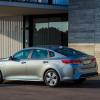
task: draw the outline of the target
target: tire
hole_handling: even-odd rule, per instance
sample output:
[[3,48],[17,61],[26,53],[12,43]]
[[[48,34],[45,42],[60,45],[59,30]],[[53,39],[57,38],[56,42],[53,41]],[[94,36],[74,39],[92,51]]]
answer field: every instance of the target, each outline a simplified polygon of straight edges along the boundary
[[54,70],[48,70],[47,72],[46,70],[44,77],[44,81],[47,86],[54,87],[58,86],[58,85],[60,81],[60,79],[58,73]]
[[0,85],[3,81],[2,72],[0,70]]
[[81,84],[85,82],[86,80],[86,78],[81,78],[77,80],[74,80],[74,83],[77,84]]

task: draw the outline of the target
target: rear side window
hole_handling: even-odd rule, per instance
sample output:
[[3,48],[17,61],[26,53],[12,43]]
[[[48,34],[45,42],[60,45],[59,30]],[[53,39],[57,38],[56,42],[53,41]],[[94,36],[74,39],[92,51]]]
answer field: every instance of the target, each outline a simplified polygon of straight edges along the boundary
[[54,57],[55,55],[55,53],[51,51],[49,51],[49,57]]
[[32,59],[41,59],[48,58],[48,54],[47,50],[41,49],[34,49],[32,55]]

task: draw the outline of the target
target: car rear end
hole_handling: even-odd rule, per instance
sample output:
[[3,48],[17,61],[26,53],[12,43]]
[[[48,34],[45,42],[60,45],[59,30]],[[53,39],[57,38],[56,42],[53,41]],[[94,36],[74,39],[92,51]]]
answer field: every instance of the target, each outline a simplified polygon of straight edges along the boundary
[[93,77],[98,75],[98,67],[96,62],[96,58],[92,56],[87,56],[89,57],[82,57],[80,60],[80,64],[77,65],[79,66],[74,69],[74,74],[73,72],[74,76],[74,79],[84,78]]
[[55,51],[67,57],[63,59],[61,59],[61,63],[63,64],[62,70],[63,76],[62,74],[63,78],[62,76],[62,81],[70,79],[73,80],[77,80],[82,78],[86,78],[93,77],[98,75],[98,67],[96,62],[96,58],[93,56],[88,55],[79,51],[77,51],[73,49],[63,48],[65,49],[60,48],[58,49],[55,50]]

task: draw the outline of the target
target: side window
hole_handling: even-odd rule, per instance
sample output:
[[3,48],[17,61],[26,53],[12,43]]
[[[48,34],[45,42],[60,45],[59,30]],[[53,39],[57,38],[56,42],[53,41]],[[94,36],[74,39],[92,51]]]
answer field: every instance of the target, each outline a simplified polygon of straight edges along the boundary
[[41,59],[48,58],[48,54],[47,50],[39,49],[34,49],[32,55],[32,59]]
[[54,57],[55,55],[55,53],[51,51],[49,51],[49,57]]
[[12,57],[16,60],[27,59],[28,59],[29,55],[31,52],[31,50],[23,50],[18,52]]

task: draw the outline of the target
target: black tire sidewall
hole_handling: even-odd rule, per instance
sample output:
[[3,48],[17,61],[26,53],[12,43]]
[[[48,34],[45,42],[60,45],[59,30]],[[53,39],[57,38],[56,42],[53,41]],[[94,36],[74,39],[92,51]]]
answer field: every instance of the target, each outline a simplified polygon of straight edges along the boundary
[[3,81],[2,72],[0,70],[0,83],[4,82]]

